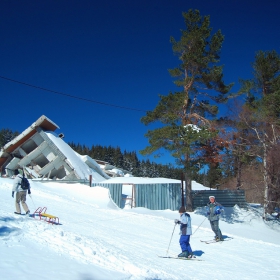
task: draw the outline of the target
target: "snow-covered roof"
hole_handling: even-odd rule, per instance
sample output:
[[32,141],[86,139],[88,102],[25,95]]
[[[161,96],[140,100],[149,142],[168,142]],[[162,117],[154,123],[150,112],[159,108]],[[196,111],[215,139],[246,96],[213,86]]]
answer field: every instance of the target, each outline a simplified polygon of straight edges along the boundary
[[[66,156],[67,160],[71,165],[81,180],[82,179],[89,180],[89,176],[92,175],[92,180],[98,182],[103,181],[106,176],[106,175],[100,168],[100,172],[105,176],[101,176],[96,170],[92,168],[88,165],[86,163],[80,155],[73,150],[70,146],[54,133],[52,132],[47,132],[46,134],[59,150]],[[87,156],[87,160],[91,162],[92,165],[94,160]]]
[[[151,178],[133,177],[114,177],[99,183],[113,183],[132,184],[169,184],[174,183],[181,184],[181,182],[180,180],[164,178]],[[192,181],[192,190],[209,190],[209,188],[202,185],[194,181]]]

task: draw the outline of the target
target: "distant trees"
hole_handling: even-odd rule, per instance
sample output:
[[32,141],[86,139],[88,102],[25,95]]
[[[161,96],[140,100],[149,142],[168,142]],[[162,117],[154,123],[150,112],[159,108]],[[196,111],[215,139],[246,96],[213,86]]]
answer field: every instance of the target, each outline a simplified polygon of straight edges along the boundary
[[88,146],[72,143],[68,143],[71,147],[75,151],[82,155],[87,155],[94,159],[99,160],[105,161],[112,165],[125,170],[129,171],[133,176],[142,177],[149,177],[151,178],[160,177],[176,179],[180,180],[181,173],[181,169],[173,167],[171,164],[166,164],[168,165],[154,163],[147,160],[139,160],[135,151],[131,152],[126,151],[122,152],[119,146],[115,148],[111,146],[107,147],[104,147],[100,145],[93,145],[89,150]]
[[6,144],[12,140],[17,136],[20,134],[18,132],[14,132],[11,130],[7,128],[4,128],[0,130],[0,148],[5,146],[5,144]]

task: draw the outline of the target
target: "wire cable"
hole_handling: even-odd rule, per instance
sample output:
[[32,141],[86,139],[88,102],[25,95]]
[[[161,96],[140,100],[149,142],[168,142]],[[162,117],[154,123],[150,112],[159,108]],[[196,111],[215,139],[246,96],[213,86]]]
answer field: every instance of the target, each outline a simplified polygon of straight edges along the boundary
[[101,105],[114,107],[128,110],[132,110],[136,111],[147,112],[147,110],[138,109],[134,108],[126,107],[113,104],[106,103],[81,97],[76,96],[60,92],[37,86],[23,82],[19,81],[9,78],[2,76],[0,76],[1,80],[2,79],[16,83],[34,88],[52,93],[61,95],[72,98],[77,99],[88,102],[99,104]]

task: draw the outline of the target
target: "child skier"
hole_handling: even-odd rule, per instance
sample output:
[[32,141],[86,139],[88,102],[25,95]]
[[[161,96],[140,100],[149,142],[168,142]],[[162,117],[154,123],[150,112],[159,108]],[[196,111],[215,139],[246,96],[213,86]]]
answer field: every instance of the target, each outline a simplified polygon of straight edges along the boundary
[[176,219],[174,220],[175,224],[180,224],[180,237],[179,242],[181,247],[182,253],[179,254],[178,257],[191,258],[195,257],[193,255],[193,253],[190,244],[190,235],[192,235],[191,220],[190,214],[186,213],[186,210],[184,206],[183,206],[179,209],[180,219],[181,220]]

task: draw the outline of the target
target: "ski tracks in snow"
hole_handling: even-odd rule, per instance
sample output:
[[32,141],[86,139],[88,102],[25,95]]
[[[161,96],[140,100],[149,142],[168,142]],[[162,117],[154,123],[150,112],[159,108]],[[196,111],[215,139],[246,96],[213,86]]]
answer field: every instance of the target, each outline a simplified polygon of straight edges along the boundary
[[[132,244],[120,242],[119,238],[114,239],[110,234],[105,234],[103,238],[98,237],[100,233],[96,234],[88,235],[77,234],[70,231],[66,231],[60,226],[52,225],[42,221],[29,217],[21,216],[17,218],[6,219],[9,220],[9,226],[13,228],[13,232],[7,232],[8,237],[7,240],[7,246],[20,246],[20,243],[28,240],[41,245],[42,251],[49,249],[64,257],[74,259],[86,264],[94,264],[108,269],[108,263],[110,263],[110,269],[132,275],[130,279],[146,279],[152,277],[154,279],[177,279],[173,277],[175,276],[160,270],[153,266],[150,270],[146,268],[150,262],[149,257],[136,253],[141,248],[141,244],[136,243]],[[21,235],[19,243],[17,238],[13,238],[13,234]],[[133,250],[132,255],[130,250]],[[126,256],[125,252],[129,253]],[[142,262],[144,258],[146,261]]]

